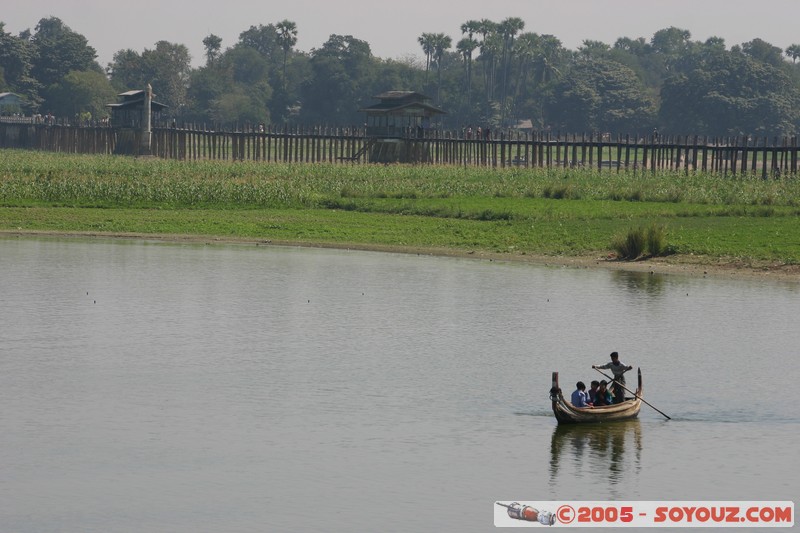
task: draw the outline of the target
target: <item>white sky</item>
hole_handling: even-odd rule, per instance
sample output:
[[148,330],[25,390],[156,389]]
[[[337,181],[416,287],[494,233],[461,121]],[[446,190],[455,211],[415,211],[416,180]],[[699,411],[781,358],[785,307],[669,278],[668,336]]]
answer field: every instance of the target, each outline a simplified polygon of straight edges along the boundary
[[100,64],[106,66],[118,50],[130,48],[140,52],[161,40],[187,45],[195,67],[204,63],[203,38],[212,33],[221,36],[223,49],[234,44],[240,33],[253,25],[274,23],[287,18],[298,26],[297,48],[307,52],[322,45],[331,34],[350,35],[368,42],[374,55],[386,59],[423,55],[416,39],[423,32],[442,32],[452,37],[454,44],[461,38],[460,25],[467,20],[487,18],[497,22],[512,16],[525,20],[524,31],[556,35],[568,49],[577,49],[585,38],[613,44],[618,37],[649,38],[658,30],[673,26],[691,31],[692,40],[704,40],[711,36],[723,37],[728,47],[759,38],[783,49],[800,41],[800,0],[502,0],[412,0],[385,2],[377,0],[5,0],[0,18],[6,25],[5,31],[15,34],[27,28],[33,29],[41,17],[56,16],[75,31],[84,35],[97,51]]

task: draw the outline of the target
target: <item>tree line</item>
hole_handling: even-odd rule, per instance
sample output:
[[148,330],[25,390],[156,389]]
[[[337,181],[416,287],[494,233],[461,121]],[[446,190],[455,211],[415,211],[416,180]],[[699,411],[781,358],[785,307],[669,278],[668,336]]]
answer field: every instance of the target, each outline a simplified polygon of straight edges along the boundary
[[141,51],[127,49],[116,52],[111,63],[104,67],[97,62],[95,48],[57,17],[42,18],[34,28],[12,36],[0,21],[0,91],[21,94],[30,113],[93,119],[104,118],[117,93],[152,85],[159,101],[168,105],[167,116],[180,122],[216,124],[309,124],[345,126],[362,124],[365,116],[358,110],[375,102],[372,97],[388,90],[412,90],[424,93],[446,112],[440,126],[450,129],[474,127],[509,128],[525,125],[539,131],[686,134],[709,135],[792,135],[800,129],[800,44],[783,50],[761,39],[729,47],[719,36],[696,42],[687,30],[671,27],[655,32],[650,39],[621,37],[611,44],[586,39],[577,50],[567,50],[556,36],[525,31],[525,21],[514,16],[498,22],[485,19],[464,21],[457,41],[445,33],[422,33],[417,40],[425,59],[383,59],[373,55],[367,42],[348,35],[332,34],[325,43],[307,53],[296,49],[298,26],[290,20],[252,26],[240,33],[236,42],[224,48],[222,38],[210,33],[204,40],[205,64],[193,69],[187,46],[162,40]]

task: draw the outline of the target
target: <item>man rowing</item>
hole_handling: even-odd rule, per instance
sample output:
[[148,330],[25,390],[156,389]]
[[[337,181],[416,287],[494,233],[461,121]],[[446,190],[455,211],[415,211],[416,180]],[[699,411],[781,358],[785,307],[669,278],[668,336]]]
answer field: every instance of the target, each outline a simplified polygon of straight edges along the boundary
[[603,365],[592,365],[592,369],[609,369],[613,372],[614,380],[613,385],[614,403],[619,403],[624,401],[624,388],[625,382],[624,373],[629,370],[633,370],[633,366],[627,366],[619,361],[619,354],[615,351],[610,354],[611,361]]

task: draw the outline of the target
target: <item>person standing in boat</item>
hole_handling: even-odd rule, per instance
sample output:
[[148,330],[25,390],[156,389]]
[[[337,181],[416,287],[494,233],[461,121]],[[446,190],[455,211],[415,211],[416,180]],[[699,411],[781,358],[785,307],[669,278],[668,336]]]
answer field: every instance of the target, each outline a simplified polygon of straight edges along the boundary
[[625,383],[624,373],[630,369],[631,371],[634,367],[625,365],[619,361],[619,355],[617,351],[610,353],[611,360],[610,362],[600,366],[592,365],[592,369],[609,369],[612,371],[614,378],[613,391],[614,399],[614,403],[619,403],[624,401],[624,389],[623,387]]
[[578,381],[576,385],[576,390],[572,393],[571,398],[571,403],[576,407],[580,407],[584,408],[593,406],[588,402],[588,396],[586,392],[586,386],[582,381]]

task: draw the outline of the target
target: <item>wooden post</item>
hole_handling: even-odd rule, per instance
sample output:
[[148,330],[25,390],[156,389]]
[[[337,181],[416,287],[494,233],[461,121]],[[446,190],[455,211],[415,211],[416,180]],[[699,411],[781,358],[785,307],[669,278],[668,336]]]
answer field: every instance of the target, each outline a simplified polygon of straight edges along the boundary
[[779,169],[778,164],[778,156],[777,152],[778,146],[778,139],[776,135],[773,139],[772,147],[771,160],[771,175],[775,175],[777,170]]
[[151,125],[152,115],[151,111],[153,94],[151,85],[148,82],[145,91],[144,105],[142,111],[142,129],[140,151],[140,155],[151,155]]

